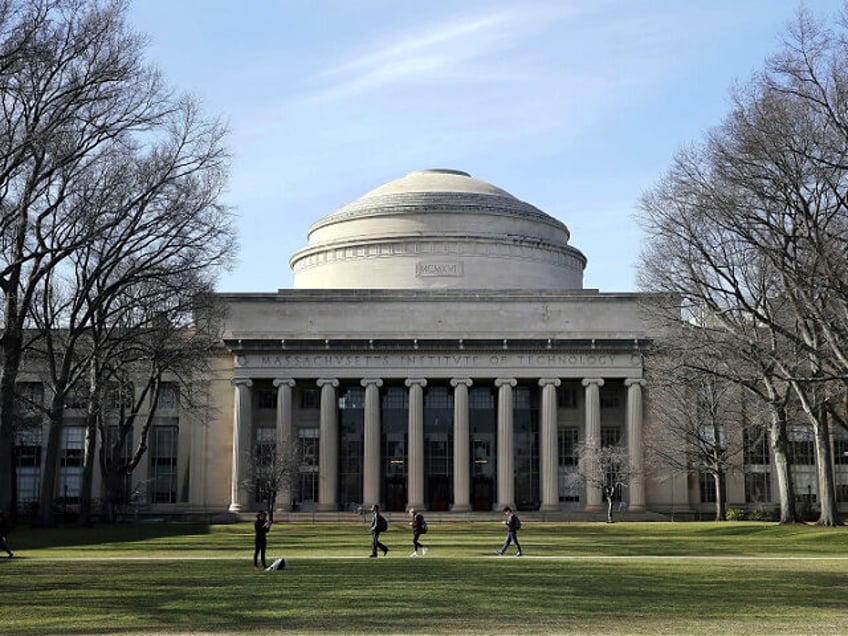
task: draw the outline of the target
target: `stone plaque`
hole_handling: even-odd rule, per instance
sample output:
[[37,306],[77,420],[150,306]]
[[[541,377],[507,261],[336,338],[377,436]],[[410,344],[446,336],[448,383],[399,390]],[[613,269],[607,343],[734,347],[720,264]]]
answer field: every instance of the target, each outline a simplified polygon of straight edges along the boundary
[[415,271],[416,277],[464,277],[463,261],[427,261],[418,261],[415,265]]

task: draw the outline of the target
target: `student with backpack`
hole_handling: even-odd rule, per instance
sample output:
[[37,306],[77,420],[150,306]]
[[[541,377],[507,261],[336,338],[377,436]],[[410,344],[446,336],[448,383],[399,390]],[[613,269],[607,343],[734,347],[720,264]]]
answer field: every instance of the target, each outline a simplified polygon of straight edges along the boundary
[[428,529],[426,521],[421,513],[416,513],[415,508],[410,508],[409,513],[412,517],[412,521],[408,524],[411,526],[413,534],[413,542],[414,550],[410,557],[419,557],[419,549],[421,552],[421,556],[427,555],[428,549],[419,542],[420,535],[425,534]]
[[377,557],[377,549],[382,550],[384,557],[390,549],[380,542],[379,537],[381,533],[387,531],[388,523],[386,519],[380,514],[378,505],[374,504],[371,509],[373,514],[370,529],[372,540],[372,550],[370,557]]
[[517,515],[516,516],[508,505],[502,510],[507,516],[504,522],[507,528],[507,534],[506,539],[501,549],[497,551],[498,556],[502,556],[510,543],[514,543],[516,548],[516,557],[522,556],[522,550],[517,537],[517,534],[521,527],[521,522]]

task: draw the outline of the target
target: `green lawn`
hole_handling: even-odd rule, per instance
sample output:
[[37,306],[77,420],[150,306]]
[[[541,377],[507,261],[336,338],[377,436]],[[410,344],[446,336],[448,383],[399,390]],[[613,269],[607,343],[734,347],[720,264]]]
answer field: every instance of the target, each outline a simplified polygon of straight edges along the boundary
[[521,533],[525,558],[494,556],[504,537],[498,523],[433,523],[425,541],[431,552],[424,559],[410,559],[411,539],[407,528],[394,523],[383,540],[391,549],[388,558],[369,559],[369,535],[362,522],[331,524],[277,524],[269,536],[269,556],[286,556],[289,569],[268,573],[252,569],[252,525],[210,526],[169,524],[109,526],[41,531],[18,530],[9,537],[18,558],[0,562],[1,634],[252,633],[375,633],[766,634],[848,634],[848,530],[758,523],[527,523]]

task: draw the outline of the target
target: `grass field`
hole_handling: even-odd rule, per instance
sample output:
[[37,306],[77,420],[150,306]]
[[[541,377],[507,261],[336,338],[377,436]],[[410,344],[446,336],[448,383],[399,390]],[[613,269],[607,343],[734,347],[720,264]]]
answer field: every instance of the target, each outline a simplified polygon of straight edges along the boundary
[[427,558],[410,559],[411,538],[407,528],[394,523],[383,540],[391,549],[387,558],[370,559],[368,529],[360,522],[332,524],[277,524],[270,535],[268,557],[285,556],[290,567],[278,573],[253,570],[251,524],[220,526],[169,524],[108,526],[41,531],[18,530],[10,538],[17,558],[0,562],[0,634],[118,634],[425,633],[689,634],[848,634],[848,530],[755,523],[562,523],[526,524],[520,535],[525,555],[521,558],[494,556],[503,539],[503,527],[495,523],[432,523],[424,542],[431,548]]

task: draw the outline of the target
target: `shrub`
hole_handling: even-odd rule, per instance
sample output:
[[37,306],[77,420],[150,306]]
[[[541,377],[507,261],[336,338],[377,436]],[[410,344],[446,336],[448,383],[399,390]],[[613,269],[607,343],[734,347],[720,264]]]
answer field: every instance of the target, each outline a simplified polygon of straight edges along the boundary
[[729,508],[726,513],[726,520],[731,521],[741,521],[746,519],[746,513],[744,509],[736,508]]
[[772,515],[769,509],[763,505],[759,505],[752,510],[751,510],[748,518],[753,521],[768,521],[772,519]]

